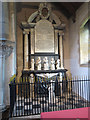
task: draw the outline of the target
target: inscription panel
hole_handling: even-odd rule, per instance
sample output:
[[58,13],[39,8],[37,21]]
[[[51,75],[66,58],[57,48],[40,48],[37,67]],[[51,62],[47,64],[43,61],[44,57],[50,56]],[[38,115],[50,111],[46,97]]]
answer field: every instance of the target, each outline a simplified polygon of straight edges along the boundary
[[52,25],[49,21],[45,20],[41,20],[36,24],[35,31],[35,53],[54,53],[54,29]]

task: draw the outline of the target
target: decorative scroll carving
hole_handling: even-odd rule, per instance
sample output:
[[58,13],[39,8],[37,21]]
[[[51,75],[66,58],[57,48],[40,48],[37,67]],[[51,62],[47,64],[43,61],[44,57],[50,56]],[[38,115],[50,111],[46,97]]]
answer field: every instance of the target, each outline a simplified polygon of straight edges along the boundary
[[38,16],[38,11],[34,12],[30,17],[29,16],[28,23],[32,23],[32,22],[35,18],[36,17]]
[[[55,28],[59,27],[60,28],[61,27],[62,28],[66,26],[63,26],[60,19],[52,12],[51,11],[51,4],[49,3],[41,3],[39,6],[39,7],[38,11],[35,12],[29,17],[27,22],[25,23],[26,22],[22,22],[23,27],[30,27],[28,26],[34,27],[35,23],[36,23],[42,19],[45,19],[49,21],[53,24]],[[54,20],[55,23],[53,23]]]
[[59,18],[53,13],[51,13],[51,18],[55,21],[56,25],[56,26],[60,26],[61,24],[61,22]]

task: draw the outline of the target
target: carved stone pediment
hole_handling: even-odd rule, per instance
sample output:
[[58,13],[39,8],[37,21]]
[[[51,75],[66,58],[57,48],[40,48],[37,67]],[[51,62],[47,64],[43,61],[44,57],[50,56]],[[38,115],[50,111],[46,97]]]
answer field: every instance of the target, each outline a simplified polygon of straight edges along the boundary
[[36,23],[42,19],[47,20],[53,24],[54,28],[58,29],[57,28],[63,29],[65,26],[65,24],[63,27],[61,20],[52,12],[51,5],[50,3],[42,3],[39,5],[39,9],[35,12],[29,17],[27,22],[25,22],[27,23],[23,22],[21,24],[24,29],[26,26],[27,29],[31,27],[35,27]]

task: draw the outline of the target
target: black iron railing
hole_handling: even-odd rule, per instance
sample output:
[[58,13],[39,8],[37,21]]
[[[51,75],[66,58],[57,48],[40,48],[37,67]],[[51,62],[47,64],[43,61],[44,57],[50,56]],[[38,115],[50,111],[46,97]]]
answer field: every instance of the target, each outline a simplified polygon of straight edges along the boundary
[[76,79],[69,79],[63,78],[63,79],[58,76],[51,77],[51,78],[35,77],[35,78],[27,76],[24,76],[19,83],[17,83],[15,82],[10,84],[10,117],[15,116],[15,117],[17,116],[34,115],[40,114],[41,112],[56,111],[70,109],[85,107],[90,107],[90,80],[86,79],[88,78]]

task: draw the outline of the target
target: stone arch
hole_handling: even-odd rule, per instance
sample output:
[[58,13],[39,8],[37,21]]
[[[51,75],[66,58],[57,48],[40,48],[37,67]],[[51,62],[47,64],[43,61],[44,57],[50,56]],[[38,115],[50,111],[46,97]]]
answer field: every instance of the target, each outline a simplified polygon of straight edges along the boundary
[[[61,24],[61,22],[59,18],[52,12],[51,11],[50,17],[51,21],[49,22],[55,21],[55,22],[57,26]],[[37,11],[33,13],[28,19],[28,23],[32,23],[34,19],[38,17],[39,16],[39,12]]]
[[38,15],[38,11],[34,12],[28,19],[28,23],[32,23],[32,22]]

